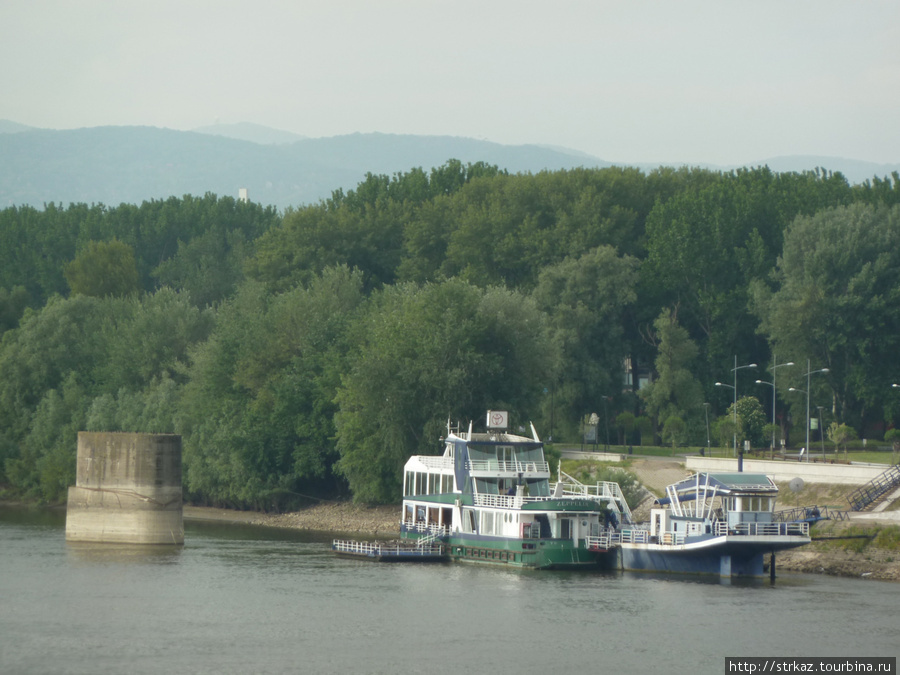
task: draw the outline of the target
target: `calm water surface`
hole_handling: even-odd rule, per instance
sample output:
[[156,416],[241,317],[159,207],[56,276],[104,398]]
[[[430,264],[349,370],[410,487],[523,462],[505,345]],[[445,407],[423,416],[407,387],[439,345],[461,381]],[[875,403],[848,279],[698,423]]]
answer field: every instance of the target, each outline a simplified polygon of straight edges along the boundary
[[0,670],[3,674],[244,673],[561,673],[587,669],[596,673],[724,673],[725,656],[896,656],[900,650],[900,584],[783,573],[776,582],[743,583],[611,573],[516,572],[462,565],[379,564],[333,558],[329,539],[290,531],[186,521],[185,547],[157,549],[66,544],[64,536],[64,513],[0,508]]

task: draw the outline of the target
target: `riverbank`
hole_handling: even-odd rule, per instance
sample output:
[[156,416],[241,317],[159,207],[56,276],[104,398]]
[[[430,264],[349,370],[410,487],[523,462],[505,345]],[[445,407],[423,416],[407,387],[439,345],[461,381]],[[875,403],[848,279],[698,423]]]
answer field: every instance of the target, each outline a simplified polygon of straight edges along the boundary
[[366,506],[345,502],[329,502],[313,506],[301,511],[279,514],[271,514],[184,505],[184,515],[185,519],[219,521],[270,527],[275,527],[346,534],[364,535],[370,537],[399,537],[400,506]]

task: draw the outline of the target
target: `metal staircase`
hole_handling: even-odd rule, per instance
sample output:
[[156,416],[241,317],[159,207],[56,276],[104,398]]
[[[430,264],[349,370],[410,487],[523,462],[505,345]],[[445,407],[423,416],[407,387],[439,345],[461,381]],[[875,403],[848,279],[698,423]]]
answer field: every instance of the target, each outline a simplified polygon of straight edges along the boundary
[[866,484],[855,490],[847,497],[853,511],[863,511],[894,489],[900,486],[900,465],[895,464]]

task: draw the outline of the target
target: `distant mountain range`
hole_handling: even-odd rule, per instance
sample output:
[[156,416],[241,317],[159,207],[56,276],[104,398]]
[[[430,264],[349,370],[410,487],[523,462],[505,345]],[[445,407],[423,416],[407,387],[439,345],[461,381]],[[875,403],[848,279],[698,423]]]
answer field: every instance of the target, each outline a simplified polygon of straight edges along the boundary
[[[148,127],[99,127],[70,130],[39,129],[0,119],[0,208],[22,204],[40,207],[51,202],[66,205],[73,202],[100,203],[110,205],[209,192],[237,197],[239,188],[247,188],[251,201],[283,208],[314,203],[330,196],[335,189],[354,189],[368,172],[390,175],[420,166],[427,171],[454,158],[465,163],[483,161],[517,173],[580,167],[610,167],[613,163],[573,150],[535,145],[508,146],[469,138],[368,133],[313,139],[252,124],[218,125],[185,131]],[[853,183],[899,171],[900,165],[883,165],[829,157],[783,157],[757,162],[751,166],[767,165],[777,172],[810,170],[817,167],[841,172]],[[658,166],[634,164],[645,171]],[[736,167],[705,167],[726,171]]]

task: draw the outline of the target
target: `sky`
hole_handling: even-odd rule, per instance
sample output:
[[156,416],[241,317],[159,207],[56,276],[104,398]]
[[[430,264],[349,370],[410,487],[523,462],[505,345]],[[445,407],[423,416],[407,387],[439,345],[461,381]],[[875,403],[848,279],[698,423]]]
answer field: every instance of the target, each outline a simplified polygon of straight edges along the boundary
[[371,132],[472,137],[504,144],[540,144],[567,147],[613,162],[744,164],[785,155],[829,156],[881,163],[900,163],[900,3],[893,0],[679,0],[555,1],[505,0],[404,1],[234,0],[0,0],[0,118],[36,127],[61,129],[114,125],[146,125],[184,130],[220,123],[250,122],[311,137]]

